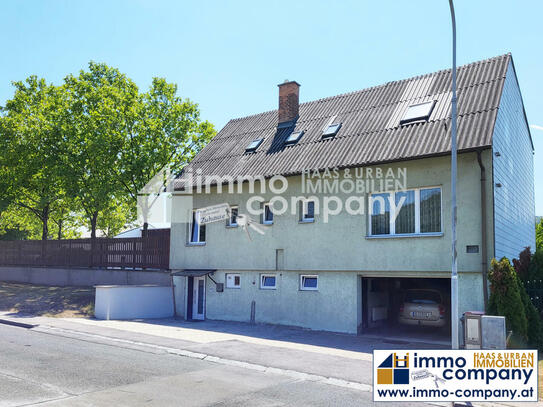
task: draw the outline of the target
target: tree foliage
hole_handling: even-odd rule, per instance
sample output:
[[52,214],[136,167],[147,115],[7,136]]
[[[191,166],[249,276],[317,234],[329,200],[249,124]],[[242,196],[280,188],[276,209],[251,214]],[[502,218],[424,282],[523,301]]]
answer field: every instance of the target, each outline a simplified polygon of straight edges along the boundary
[[542,216],[539,222],[536,226],[536,251],[543,251],[543,218]]
[[2,123],[0,127],[4,139],[3,144],[11,146],[1,153],[11,193],[9,200],[24,208],[38,218],[42,225],[42,239],[47,239],[49,235],[48,223],[52,207],[63,192],[63,175],[62,156],[67,150],[66,144],[67,138],[62,129],[62,116],[64,112],[64,101],[62,89],[46,83],[44,79],[39,79],[35,76],[31,76],[24,82],[14,82],[15,92],[14,97],[8,101],[3,109]]
[[498,315],[505,316],[508,330],[512,330],[516,337],[523,342],[527,341],[527,320],[525,311],[519,288],[517,275],[508,259],[504,257],[499,261],[492,259],[488,279],[490,283],[490,297],[488,302],[487,313],[491,315]]
[[[87,70],[80,71],[78,75],[68,75],[62,84],[55,86],[33,76],[22,82],[14,82],[15,94],[2,109],[0,120],[0,232],[23,230],[28,227],[27,236],[35,237],[35,220],[41,225],[41,239],[77,235],[78,220],[83,219],[93,238],[100,229],[108,236],[133,223],[139,191],[161,170],[177,172],[200,150],[215,133],[212,125],[206,121],[200,121],[198,105],[177,95],[177,86],[161,78],[154,78],[148,92],[140,92],[136,84],[118,70],[105,64],[90,62]],[[32,223],[21,214],[29,213],[35,218]],[[24,208],[26,212],[13,209],[13,205]]]

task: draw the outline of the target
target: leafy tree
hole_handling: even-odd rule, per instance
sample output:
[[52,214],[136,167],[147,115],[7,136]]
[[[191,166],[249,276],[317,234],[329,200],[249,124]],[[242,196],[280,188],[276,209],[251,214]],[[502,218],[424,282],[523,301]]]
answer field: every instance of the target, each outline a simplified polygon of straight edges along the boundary
[[508,329],[513,331],[516,338],[521,342],[527,342],[527,319],[524,306],[519,288],[519,284],[517,275],[508,259],[504,257],[499,262],[493,258],[491,262],[491,268],[488,274],[488,279],[490,283],[490,296],[487,308],[487,313],[491,315],[498,315],[505,316]]
[[529,297],[522,281],[517,276],[516,280],[527,320],[527,331],[528,345],[543,351],[543,323],[541,319],[541,316]]
[[[178,171],[193,158],[196,153],[216,134],[212,124],[206,121],[201,121],[198,106],[189,100],[177,96],[177,86],[161,78],[154,78],[151,86],[148,92],[143,94],[140,101],[141,103],[136,115],[128,116],[134,120],[128,123],[116,177],[123,187],[126,194],[137,204],[140,191],[161,171],[165,174]],[[147,199],[143,199],[144,205],[142,209],[144,213],[144,230],[147,230],[146,208]]]
[[543,251],[543,218],[542,216],[539,222],[536,226],[536,251]]
[[137,86],[117,70],[106,65],[90,62],[88,72],[82,70],[77,77],[71,75],[65,78],[65,89],[68,107],[65,118],[67,132],[70,137],[69,150],[64,165],[66,169],[66,180],[70,194],[76,197],[76,201],[80,206],[88,222],[92,238],[96,237],[99,215],[112,208],[111,204],[121,193],[120,186],[115,177],[123,146],[127,119],[134,115],[139,105],[139,96]]
[[[13,82],[15,93],[12,99],[6,102],[1,120],[1,129],[3,140],[2,146],[10,145],[2,154],[3,168],[11,195],[7,198],[8,203],[12,200],[38,218],[42,226],[41,239],[46,240],[49,235],[48,224],[52,206],[62,193],[62,176],[64,169],[62,165],[62,155],[66,150],[66,139],[63,134],[61,116],[64,111],[62,90],[49,84],[35,76],[31,76],[24,82]],[[6,203],[6,198],[4,198],[4,208]]]
[[513,265],[516,272],[518,276],[522,281],[526,281],[529,277],[529,272],[531,261],[532,254],[531,253],[530,247],[525,247],[525,249],[519,253],[519,259],[513,259]]

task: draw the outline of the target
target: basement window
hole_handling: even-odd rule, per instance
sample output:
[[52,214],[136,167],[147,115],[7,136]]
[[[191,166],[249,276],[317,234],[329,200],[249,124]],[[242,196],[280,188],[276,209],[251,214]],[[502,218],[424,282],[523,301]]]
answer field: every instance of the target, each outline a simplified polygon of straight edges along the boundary
[[268,289],[275,290],[276,288],[276,275],[274,274],[261,274],[260,290],[261,289]]
[[290,134],[285,141],[285,144],[294,144],[298,142],[303,135],[305,133],[302,131],[298,131]]
[[259,147],[263,140],[262,138],[260,139],[256,139],[254,140],[247,146],[245,151],[248,152],[254,152]]
[[300,275],[300,290],[305,291],[317,291],[318,289],[318,276],[316,275]]
[[427,102],[410,105],[405,112],[403,117],[400,122],[401,125],[415,122],[424,121],[428,121],[430,115],[432,111],[435,104],[435,100]]
[[334,137],[338,132],[341,127],[342,124],[340,123],[333,123],[335,124],[331,124],[323,131],[322,138],[327,138]]
[[240,274],[236,274],[228,273],[226,275],[226,288],[230,288],[237,289],[241,288],[240,279]]

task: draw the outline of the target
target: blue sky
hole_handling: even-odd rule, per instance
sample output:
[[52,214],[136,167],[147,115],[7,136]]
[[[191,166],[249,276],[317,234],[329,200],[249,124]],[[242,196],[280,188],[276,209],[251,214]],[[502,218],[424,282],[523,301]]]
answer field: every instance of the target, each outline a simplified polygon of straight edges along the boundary
[[[199,103],[203,117],[220,128],[230,119],[277,108],[277,84],[288,78],[301,82],[301,102],[351,91],[449,67],[451,60],[448,0],[316,1],[145,1],[141,0],[79,1],[41,0],[13,1],[3,0],[0,21],[0,33],[2,40],[0,71],[0,105],[13,94],[10,82],[35,74],[58,84],[65,75],[85,68],[89,60],[105,62],[122,70],[142,88],[147,88],[153,76],[161,76],[179,85],[181,95]],[[534,126],[531,130],[535,147],[536,213],[543,216],[543,53],[540,48],[543,38],[543,1],[456,0],[458,28],[458,59],[459,65],[512,51],[529,122]]]

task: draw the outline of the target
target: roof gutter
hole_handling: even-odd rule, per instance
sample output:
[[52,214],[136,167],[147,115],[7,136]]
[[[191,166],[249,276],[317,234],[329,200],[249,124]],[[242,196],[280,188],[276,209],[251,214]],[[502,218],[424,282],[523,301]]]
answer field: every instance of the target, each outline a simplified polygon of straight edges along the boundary
[[480,177],[481,206],[481,253],[482,261],[481,268],[483,287],[483,294],[485,311],[487,309],[488,297],[488,292],[487,275],[488,267],[487,244],[487,220],[486,197],[486,170],[482,161],[482,150],[477,150],[477,159],[480,169],[481,176]]

